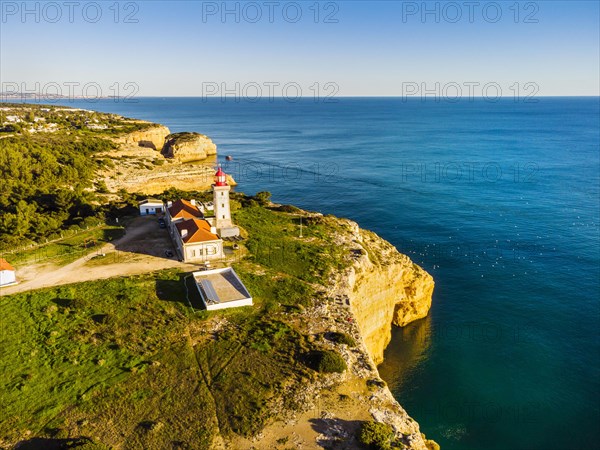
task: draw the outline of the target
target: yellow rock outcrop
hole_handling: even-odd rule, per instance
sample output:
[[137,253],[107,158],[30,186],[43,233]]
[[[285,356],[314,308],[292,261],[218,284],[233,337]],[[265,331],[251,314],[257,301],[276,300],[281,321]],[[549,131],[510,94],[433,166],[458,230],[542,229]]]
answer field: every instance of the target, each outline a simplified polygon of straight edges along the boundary
[[123,145],[138,145],[138,146],[151,148],[158,151],[162,150],[166,137],[170,134],[170,130],[166,126],[149,124],[149,127],[146,129],[129,133],[116,139],[116,143]]
[[383,360],[383,353],[391,338],[391,328],[393,324],[403,326],[415,320],[425,317],[430,309],[434,283],[433,278],[419,266],[415,264],[405,255],[399,253],[395,247],[375,234],[358,228],[358,225],[351,223],[354,228],[354,245],[356,254],[360,255],[349,270],[345,279],[345,291],[350,300],[351,309],[359,326],[365,344],[374,362],[379,365]]
[[209,137],[198,133],[190,132],[184,132],[168,135],[165,139],[165,143],[162,151],[165,156],[169,158],[174,158],[180,162],[191,162],[203,160],[210,156],[217,154],[217,147]]
[[[260,432],[261,448],[275,448],[280,440],[294,435],[293,448],[317,449],[322,447],[321,443],[339,439],[344,443],[340,448],[359,448],[354,438],[362,421],[372,420],[390,425],[405,449],[418,450],[432,450],[440,447],[421,433],[419,425],[396,400],[385,382],[381,380],[376,364],[383,360],[383,351],[390,341],[392,324],[404,325],[412,321],[426,316],[429,311],[434,284],[432,277],[389,243],[372,232],[360,229],[355,222],[330,216],[314,216],[333,229],[332,240],[351,260],[349,267],[334,272],[325,287],[323,300],[304,310],[301,331],[305,335],[318,336],[331,331],[341,332],[354,338],[357,344],[354,348],[325,341],[320,343],[340,353],[346,362],[347,369],[343,374],[321,375],[310,381],[304,380],[296,389],[288,393],[301,408],[288,412],[289,417],[269,425]],[[233,442],[230,448],[252,448],[254,441]]]
[[[112,160],[112,165],[98,172],[98,178],[104,181],[109,191],[114,192],[124,188],[127,192],[149,195],[157,195],[170,188],[185,190],[209,190],[213,182],[217,163],[216,146],[207,136],[196,133],[183,133],[171,134],[166,126],[140,122],[149,125],[147,129],[130,133],[114,139],[118,149],[113,149],[98,155]],[[235,186],[237,182],[227,174],[228,185]],[[194,163],[200,160],[202,164]]]

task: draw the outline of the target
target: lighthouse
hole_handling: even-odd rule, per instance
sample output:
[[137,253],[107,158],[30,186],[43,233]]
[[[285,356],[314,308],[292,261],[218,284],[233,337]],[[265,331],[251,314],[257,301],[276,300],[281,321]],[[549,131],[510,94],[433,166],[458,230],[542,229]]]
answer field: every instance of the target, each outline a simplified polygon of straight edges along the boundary
[[227,183],[226,174],[221,167],[220,164],[216,173],[215,174],[215,182],[212,186],[213,190],[214,220],[214,225],[220,237],[230,237],[239,235],[239,229],[233,225],[231,218],[230,204],[229,195],[230,187]]

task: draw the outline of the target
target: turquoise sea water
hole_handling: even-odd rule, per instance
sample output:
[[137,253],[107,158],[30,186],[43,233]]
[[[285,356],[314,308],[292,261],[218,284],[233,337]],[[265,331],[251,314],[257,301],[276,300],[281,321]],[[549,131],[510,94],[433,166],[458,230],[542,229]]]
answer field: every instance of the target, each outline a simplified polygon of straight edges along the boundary
[[[163,123],[174,131],[196,131],[209,135],[217,143],[225,168],[233,174],[243,192],[272,191],[274,201],[348,217],[386,238],[432,274],[437,282],[430,317],[395,332],[379,370],[402,405],[421,425],[422,431],[448,449],[600,449],[600,385],[599,296],[600,254],[599,243],[600,103],[598,98],[542,98],[536,103],[469,101],[454,103],[392,99],[341,99],[336,103],[265,101],[256,103],[184,98],[141,98],[138,103],[77,101],[68,105],[111,112]],[[230,164],[223,160],[228,153],[235,158]]]

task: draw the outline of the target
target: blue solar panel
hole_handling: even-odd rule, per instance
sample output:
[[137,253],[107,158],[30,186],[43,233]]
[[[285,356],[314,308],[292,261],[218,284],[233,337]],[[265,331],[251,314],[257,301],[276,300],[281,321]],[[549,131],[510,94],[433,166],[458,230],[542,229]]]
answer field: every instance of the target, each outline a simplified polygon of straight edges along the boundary
[[211,282],[207,279],[204,279],[200,281],[200,282],[206,298],[205,299],[207,303],[218,303],[221,301],[220,300]]

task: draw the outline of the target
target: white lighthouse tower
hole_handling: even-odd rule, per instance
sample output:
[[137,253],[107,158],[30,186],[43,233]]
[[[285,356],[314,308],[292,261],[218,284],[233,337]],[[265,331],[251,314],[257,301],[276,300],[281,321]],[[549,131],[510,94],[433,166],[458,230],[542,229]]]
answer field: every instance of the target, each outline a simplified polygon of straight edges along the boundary
[[239,235],[239,228],[234,226],[231,219],[230,203],[229,196],[230,187],[227,183],[225,173],[219,164],[215,177],[215,182],[212,186],[213,190],[214,220],[214,225],[220,237],[231,237]]

